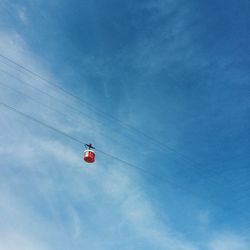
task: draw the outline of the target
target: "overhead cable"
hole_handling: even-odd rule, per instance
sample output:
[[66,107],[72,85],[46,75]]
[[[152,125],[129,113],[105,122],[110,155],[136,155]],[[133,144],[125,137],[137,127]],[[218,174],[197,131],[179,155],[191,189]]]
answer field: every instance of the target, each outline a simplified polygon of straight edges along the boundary
[[[104,155],[125,165],[129,167],[137,170],[144,173],[153,178],[162,182],[168,183],[176,188],[180,189],[193,195],[196,196],[197,194],[191,190],[189,190],[181,185],[177,184],[177,183],[170,180],[161,176],[154,175],[154,174],[148,171],[147,170],[120,158],[106,152],[97,148],[98,149],[95,148],[96,151],[103,154]],[[0,101],[0,105],[6,109],[22,116],[51,130],[55,132],[72,140],[81,145],[85,145],[86,143],[76,137],[72,136],[69,134],[55,127],[50,125],[45,122],[38,119],[24,112],[17,109],[16,108],[5,103]],[[227,207],[223,205],[216,205],[226,210],[230,210],[235,213],[234,209],[230,209]],[[214,202],[210,201],[212,203],[215,205]]]
[[196,169],[198,166],[200,164],[196,162],[191,158],[178,151],[172,147],[163,143],[155,138],[147,134],[139,129],[132,126],[109,114],[109,113],[102,111],[98,108],[93,105],[93,104],[81,99],[81,98],[70,92],[64,88],[57,84],[51,81],[30,69],[24,66],[10,58],[0,53],[0,57],[17,66],[28,73],[36,77],[54,88],[55,88],[59,90],[65,94],[72,97],[82,104],[87,106],[95,112],[104,116],[116,122],[121,126],[135,132],[135,133],[139,134],[145,138],[149,139],[151,141],[156,145],[164,150],[164,149],[170,151],[175,154],[179,156],[179,158],[185,161],[191,163]]

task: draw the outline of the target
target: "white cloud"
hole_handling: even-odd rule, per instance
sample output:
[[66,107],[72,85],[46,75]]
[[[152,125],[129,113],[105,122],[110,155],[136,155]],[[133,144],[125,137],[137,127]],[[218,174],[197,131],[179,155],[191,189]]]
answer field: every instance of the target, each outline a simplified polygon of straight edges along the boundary
[[23,23],[25,25],[27,25],[29,21],[26,13],[26,9],[24,8],[20,8],[18,11],[18,15],[20,19]]
[[200,213],[198,213],[197,218],[198,216],[198,220],[202,226],[209,226],[210,220],[210,213],[207,211],[200,211]]
[[115,166],[107,173],[109,177],[105,179],[103,183],[103,188],[109,198],[116,201],[118,205],[119,209],[121,209],[122,217],[121,225],[128,224],[131,230],[142,239],[148,243],[154,249],[188,250],[194,250],[199,249],[192,243],[187,240],[183,239],[181,235],[174,231],[167,225],[165,225],[161,222],[147,198],[143,193],[143,192],[136,184],[132,183],[132,180],[117,170],[117,166]]
[[26,233],[19,233],[12,230],[12,231],[5,233],[7,232],[1,232],[1,238],[0,245],[0,249],[5,250],[35,250],[33,249],[42,250],[48,250],[52,248],[50,248],[42,242],[38,240],[35,239],[34,235],[30,236]]
[[[198,246],[164,223],[157,217],[157,212],[144,192],[134,181],[136,177],[127,169],[126,176],[119,166],[112,163],[97,162],[93,167],[85,166],[84,171],[69,172],[70,167],[80,170],[82,159],[81,152],[74,151],[72,144],[63,140],[49,138],[48,134],[31,124],[25,128],[17,123],[17,117],[3,111],[0,125],[3,132],[0,137],[6,142],[0,146],[0,152],[2,159],[13,159],[19,163],[19,171],[13,173],[14,177],[4,181],[4,185],[0,186],[1,197],[0,202],[1,207],[0,217],[5,217],[5,223],[0,225],[0,231],[4,238],[0,243],[0,249],[53,249],[54,242],[49,242],[50,246],[44,244],[42,239],[51,236],[55,241],[59,239],[64,243],[78,241],[84,245],[81,238],[84,232],[93,241],[100,242],[101,247],[95,247],[102,250],[106,242],[114,240],[114,234],[124,226],[129,229],[129,234],[137,237],[155,249],[188,250],[199,250]],[[29,67],[35,71],[50,78],[52,74],[48,72],[39,65],[39,58],[29,53],[24,41],[16,34],[0,34],[0,52]],[[245,240],[239,237],[228,235],[223,235],[206,244],[213,250],[245,250],[249,246]],[[91,227],[100,226],[106,230],[106,224],[97,223],[96,219],[103,220],[107,218],[98,218],[98,209],[105,211],[117,224],[110,222],[111,234],[105,239],[100,236],[91,233]],[[49,123],[55,121],[55,126],[68,133],[77,133],[82,130],[82,125],[73,126],[53,113],[39,116]],[[33,180],[31,172],[26,171],[24,176],[19,173],[28,165],[38,168],[40,176]],[[43,113],[37,106],[28,105],[24,99],[22,105],[26,112]],[[105,145],[106,141],[99,135],[100,125],[94,124],[93,137]],[[206,224],[210,218],[204,214],[199,217],[201,222]],[[29,185],[30,193],[20,192],[25,185]],[[17,77],[27,80],[31,80],[27,77],[16,72]],[[57,103],[56,108],[63,111],[64,107]],[[66,98],[58,94],[57,97],[64,102]],[[38,79],[35,84],[45,89]],[[39,200],[35,199],[32,193],[39,194]],[[15,103],[11,95],[6,99]],[[46,168],[43,162],[51,163]],[[115,211],[119,216],[111,214]],[[16,229],[15,224],[21,225]],[[66,101],[74,103],[71,99]],[[11,122],[6,122],[7,117]],[[81,119],[85,121],[88,125],[88,120]],[[31,223],[27,228],[27,222]],[[125,236],[119,236],[124,240]],[[36,132],[33,136],[31,131]],[[7,225],[11,225],[9,230]]]
[[[35,218],[34,213],[29,210],[23,203],[20,198],[15,197],[10,191],[4,191],[2,187],[0,190],[1,197],[0,198],[0,223],[1,221],[0,230],[1,237],[0,244],[0,249],[5,250],[15,250],[19,249],[24,250],[30,250],[34,249],[45,250],[51,249],[43,242],[39,239],[39,235],[34,234],[35,229],[29,228],[28,224]],[[32,224],[31,222],[30,228]]]
[[245,239],[245,238],[234,233],[220,233],[211,241],[210,245],[210,249],[213,250],[246,250],[250,249],[250,242]]

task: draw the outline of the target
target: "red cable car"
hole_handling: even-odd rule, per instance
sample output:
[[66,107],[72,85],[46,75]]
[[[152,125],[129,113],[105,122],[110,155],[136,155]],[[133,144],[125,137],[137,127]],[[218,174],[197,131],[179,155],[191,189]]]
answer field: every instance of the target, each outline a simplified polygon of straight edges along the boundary
[[93,144],[85,144],[85,146],[86,150],[83,153],[83,157],[84,161],[88,163],[92,163],[95,162],[95,153],[93,149],[96,149],[91,145]]

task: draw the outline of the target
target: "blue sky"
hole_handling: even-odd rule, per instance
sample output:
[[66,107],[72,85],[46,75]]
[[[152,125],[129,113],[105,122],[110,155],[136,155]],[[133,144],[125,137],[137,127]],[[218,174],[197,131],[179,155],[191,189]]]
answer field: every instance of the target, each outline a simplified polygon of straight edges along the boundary
[[[91,142],[98,148],[146,170],[157,178],[152,177],[99,153],[95,164],[88,166],[82,160],[83,146],[44,127],[8,110],[1,106],[0,127],[1,144],[0,149],[0,249],[109,249],[226,250],[250,250],[250,199],[249,172],[250,90],[250,5],[247,0],[234,1],[214,0],[208,2],[175,0],[109,1],[12,1],[0,0],[0,54],[6,56],[55,83],[77,96],[84,102],[92,103],[100,112],[95,112],[88,106],[50,86],[40,79],[24,72],[1,57],[0,62],[0,100],[85,142]],[[118,120],[135,128],[154,139],[153,141],[139,133],[120,125]],[[109,118],[102,113],[114,116],[116,121]],[[156,141],[162,142],[157,147]]]

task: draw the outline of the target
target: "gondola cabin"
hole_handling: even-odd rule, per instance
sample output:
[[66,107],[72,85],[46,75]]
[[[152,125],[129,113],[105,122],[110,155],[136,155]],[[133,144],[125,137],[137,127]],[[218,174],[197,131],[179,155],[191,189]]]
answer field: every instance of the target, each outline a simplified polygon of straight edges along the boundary
[[95,152],[92,150],[87,149],[87,150],[84,151],[84,161],[88,163],[93,163],[95,160]]
[[86,149],[83,153],[83,158],[85,162],[90,163],[94,163],[95,161],[95,153],[93,149],[95,148],[91,145],[93,144],[87,144],[85,145]]

